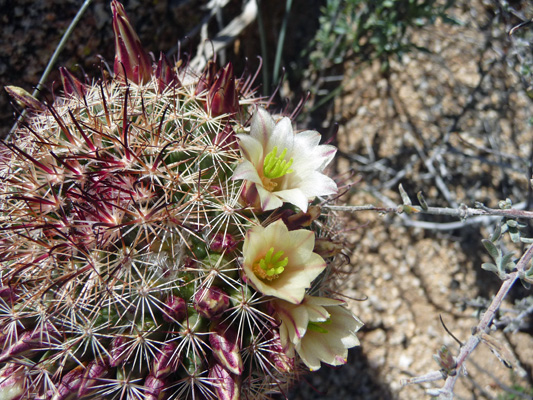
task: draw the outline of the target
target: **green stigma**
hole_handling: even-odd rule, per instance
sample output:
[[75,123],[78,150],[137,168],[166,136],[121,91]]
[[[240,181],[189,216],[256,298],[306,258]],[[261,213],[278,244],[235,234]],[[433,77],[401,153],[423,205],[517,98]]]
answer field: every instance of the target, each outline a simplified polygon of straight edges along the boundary
[[277,154],[278,149],[276,145],[271,152],[265,157],[263,169],[263,174],[266,178],[270,179],[274,179],[279,178],[294,171],[290,168],[293,162],[293,157],[288,162],[284,159],[287,152],[287,148],[286,147],[278,157]]
[[331,323],[331,319],[327,319],[326,321],[322,322],[311,322],[311,320],[308,324],[307,329],[313,331],[320,333],[328,333],[328,330],[323,326]]
[[268,280],[272,280],[278,277],[284,270],[288,263],[288,257],[281,259],[284,254],[283,250],[274,253],[274,249],[272,246],[268,251],[264,257],[254,264],[253,271],[259,278]]

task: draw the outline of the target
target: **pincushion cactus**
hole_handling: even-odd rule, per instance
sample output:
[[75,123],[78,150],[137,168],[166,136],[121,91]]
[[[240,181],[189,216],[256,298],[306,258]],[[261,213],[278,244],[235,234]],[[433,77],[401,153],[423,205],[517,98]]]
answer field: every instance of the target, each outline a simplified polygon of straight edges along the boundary
[[[290,119],[271,116],[251,88],[251,79],[235,78],[231,64],[217,71],[213,62],[201,74],[191,70],[185,63],[173,67],[163,55],[154,67],[131,27],[122,5],[112,0],[113,26],[117,40],[113,79],[82,83],[65,69],[61,69],[64,92],[50,104],[41,103],[13,86],[8,90],[29,114],[0,153],[0,344],[0,400],[29,399],[257,399],[284,392],[304,365],[316,370],[322,361],[335,365],[346,362],[347,349],[359,344],[354,334],[362,324],[338,300],[327,298],[328,288],[320,274],[331,273],[335,253],[321,251],[329,238],[325,217],[308,203],[337,190],[333,180],[322,173],[336,151],[331,145],[318,145],[319,137],[313,130],[294,134]],[[316,355],[311,344],[318,340],[322,343]],[[328,333],[330,318],[335,329]],[[321,246],[314,246],[319,234]]]

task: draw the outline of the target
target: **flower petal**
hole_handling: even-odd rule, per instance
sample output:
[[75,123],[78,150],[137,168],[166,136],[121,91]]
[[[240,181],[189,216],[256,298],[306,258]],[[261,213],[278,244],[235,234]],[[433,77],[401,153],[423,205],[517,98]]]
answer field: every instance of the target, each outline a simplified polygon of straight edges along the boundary
[[253,137],[249,135],[243,134],[237,134],[236,136],[239,140],[239,146],[244,157],[250,162],[254,165],[260,164],[263,160],[264,153],[263,152],[263,147],[259,141]]
[[261,179],[257,173],[257,171],[251,162],[246,160],[238,165],[233,174],[232,180],[246,180],[258,184],[262,184]]
[[304,191],[299,188],[290,189],[274,192],[277,197],[284,200],[289,203],[293,204],[300,208],[303,212],[307,211],[309,201],[308,197]]
[[275,126],[275,122],[269,113],[264,109],[259,106],[251,121],[250,135],[259,141],[264,149],[268,147],[268,142],[272,132],[273,132]]
[[257,190],[260,198],[262,211],[266,211],[273,210],[282,206],[284,204],[279,197],[275,192],[271,192],[267,190],[259,184],[257,186]]

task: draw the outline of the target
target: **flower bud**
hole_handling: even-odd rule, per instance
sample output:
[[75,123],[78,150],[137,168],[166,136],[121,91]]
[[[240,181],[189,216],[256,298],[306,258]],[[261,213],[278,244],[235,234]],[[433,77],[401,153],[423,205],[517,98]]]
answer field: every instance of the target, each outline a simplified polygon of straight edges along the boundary
[[173,342],[169,342],[163,346],[159,353],[156,353],[151,374],[156,378],[161,379],[165,378],[177,370],[179,365],[180,358],[177,352],[177,345]]
[[205,69],[201,77],[200,78],[196,87],[195,94],[198,95],[209,89],[213,84],[215,78],[216,70],[216,63],[211,60],[209,60]]
[[179,86],[180,84],[179,80],[174,70],[171,66],[166,56],[161,51],[160,56],[155,72],[155,76],[157,80],[158,84],[158,90],[161,94],[166,88],[174,86]]
[[101,362],[97,361],[91,361],[87,366],[81,382],[80,386],[78,390],[78,396],[81,397],[88,395],[99,384],[99,380],[105,377],[109,372],[108,366]]
[[146,390],[144,398],[146,400],[160,400],[164,398],[164,393],[163,391],[166,385],[166,381],[162,378],[157,378],[153,375],[149,375],[144,382],[144,386]]
[[85,369],[84,367],[80,365],[73,369],[63,376],[57,390],[51,400],[65,400],[70,399],[75,397],[73,395],[77,393],[78,389],[80,389]]
[[194,296],[194,307],[199,314],[209,319],[213,319],[219,317],[229,306],[229,297],[221,288],[213,286],[208,288],[200,288]]
[[227,124],[222,131],[217,131],[213,144],[225,150],[230,149],[238,149],[238,143],[232,125]]
[[217,399],[222,400],[236,400],[240,399],[240,390],[238,380],[227,371],[224,367],[219,364],[215,364],[209,369],[209,378],[215,388],[217,395]]
[[65,67],[60,67],[59,70],[64,92],[67,95],[71,96],[75,96],[80,99],[84,97],[86,85],[81,82],[69,71]]
[[238,95],[235,84],[235,77],[234,77],[232,64],[229,62],[223,70],[219,74],[217,78],[209,90],[207,98],[206,111],[210,112],[212,116],[218,116],[222,114],[230,114],[235,113],[238,109],[239,104],[238,101]]
[[25,394],[25,379],[24,375],[23,368],[19,368],[14,364],[8,364],[0,370],[0,399],[13,400],[22,400],[23,398],[27,398]]
[[316,238],[315,243],[314,252],[320,255],[324,258],[328,258],[333,257],[341,253],[345,246],[341,243],[337,241],[327,238]]
[[113,16],[113,29],[115,36],[115,48],[114,71],[115,77],[125,80],[130,80],[136,84],[145,83],[150,80],[152,72],[152,67],[150,59],[148,55],[143,48],[139,38],[132,27],[124,9],[123,5],[116,0],[112,0],[111,5]]
[[115,367],[122,364],[127,355],[127,339],[123,336],[115,336],[111,342],[109,354],[109,367]]
[[42,329],[36,329],[31,332],[27,331],[22,334],[18,341],[7,348],[4,349],[0,356],[0,363],[14,357],[25,355],[39,349],[48,348],[54,344],[52,343],[57,343],[57,334],[51,325],[49,324]]
[[215,252],[220,253],[228,253],[234,251],[237,245],[237,242],[232,235],[225,233],[217,233],[214,237],[210,245],[210,249]]
[[165,300],[165,306],[163,310],[163,318],[165,321],[170,323],[175,322],[181,322],[186,318],[187,314],[187,303],[183,298],[171,295]]
[[239,341],[235,330],[223,323],[212,325],[211,332],[209,336],[209,340],[211,347],[214,356],[223,367],[234,374],[241,375],[243,371],[243,363],[241,358]]
[[6,86],[5,89],[9,95],[17,104],[25,109],[32,111],[42,111],[45,109],[44,105],[28,92],[22,88],[15,86]]
[[273,338],[269,342],[268,346],[269,350],[268,352],[268,356],[270,360],[278,371],[285,373],[289,373],[294,371],[294,359],[287,356],[283,349],[280,339],[279,333],[273,329],[272,331]]

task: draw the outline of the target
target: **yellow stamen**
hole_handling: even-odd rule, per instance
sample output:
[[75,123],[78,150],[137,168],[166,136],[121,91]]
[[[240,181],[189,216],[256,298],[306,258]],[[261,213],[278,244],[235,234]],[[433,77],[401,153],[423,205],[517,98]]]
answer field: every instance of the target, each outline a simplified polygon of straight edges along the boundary
[[272,246],[267,252],[264,257],[256,261],[253,265],[252,269],[256,276],[263,280],[271,281],[279,277],[284,270],[288,263],[288,256],[281,260],[279,259],[284,255],[284,251],[279,251],[274,254],[274,249]]

